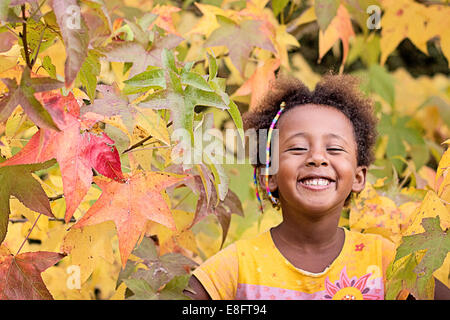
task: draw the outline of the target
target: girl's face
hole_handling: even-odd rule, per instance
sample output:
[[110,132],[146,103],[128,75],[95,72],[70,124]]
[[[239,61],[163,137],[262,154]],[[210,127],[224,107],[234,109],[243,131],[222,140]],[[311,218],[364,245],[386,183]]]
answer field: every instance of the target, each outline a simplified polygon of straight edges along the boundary
[[296,212],[300,211],[309,214],[318,215],[341,210],[345,200],[351,191],[360,192],[364,187],[367,167],[357,167],[357,148],[352,123],[343,113],[331,107],[315,105],[303,105],[289,110],[281,116],[277,125],[279,132],[279,143],[278,154],[279,159],[278,172],[269,178],[269,186],[272,192],[278,188],[281,205],[284,211],[290,208]]

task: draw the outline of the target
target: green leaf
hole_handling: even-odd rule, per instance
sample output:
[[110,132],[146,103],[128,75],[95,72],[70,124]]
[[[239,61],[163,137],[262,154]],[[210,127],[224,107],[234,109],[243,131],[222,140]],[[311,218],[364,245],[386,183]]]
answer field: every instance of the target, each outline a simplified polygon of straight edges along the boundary
[[192,72],[183,72],[181,78],[181,83],[185,85],[189,85],[196,88],[201,90],[213,92],[215,90],[212,90],[208,83],[203,77],[196,73]]
[[[35,57],[37,49],[39,48],[39,53],[43,52],[53,44],[56,37],[58,33],[55,32],[40,21],[37,22],[30,18],[27,22],[27,44],[30,51],[30,57]],[[19,38],[19,43],[23,48],[22,39],[23,38]],[[23,57],[25,57],[23,51],[22,53]]]
[[49,56],[45,56],[43,60],[42,66],[47,72],[50,76],[51,78],[56,79],[56,67],[52,64],[51,59]]
[[97,83],[97,76],[100,76],[101,66],[99,60],[99,55],[95,50],[90,50],[87,57],[84,62],[77,77],[85,88],[90,99],[92,102],[95,98]]
[[369,88],[371,91],[376,93],[392,106],[394,106],[395,98],[395,92],[394,81],[392,75],[388,73],[388,71],[383,67],[377,64],[372,64],[369,69]]
[[272,9],[275,17],[279,15],[284,9],[289,2],[289,0],[272,0]]
[[125,84],[136,87],[155,87],[166,88],[166,82],[163,69],[155,69],[148,71],[146,71],[136,75],[128,80],[124,81]]
[[177,74],[179,73],[177,68],[175,64],[175,60],[174,56],[172,52],[166,48],[164,48],[162,52],[162,60],[163,68],[169,70],[170,70]]
[[386,288],[386,294],[385,296],[386,300],[395,300],[400,292],[404,287],[409,288],[414,288],[417,276],[413,271],[422,257],[423,255],[421,252],[417,254],[411,254],[406,257],[397,260],[389,265],[386,274],[387,281]]
[[124,281],[128,287],[135,295],[127,299],[187,299],[182,293],[188,283],[189,277],[189,272],[185,269],[195,267],[197,264],[183,255],[176,253],[170,253],[162,256],[158,256],[156,246],[151,238],[144,237],[141,243],[132,253],[143,260],[139,262],[140,265],[144,264],[146,268],[138,267],[138,262],[134,261],[128,261],[125,269],[121,271],[117,285]]
[[406,159],[407,152],[403,141],[405,141],[412,147],[410,153],[425,152],[417,159],[413,158],[418,170],[429,157],[429,153],[424,138],[417,129],[411,126],[411,118],[407,116],[399,117],[390,116],[382,113],[380,121],[378,124],[377,129],[380,135],[384,135],[388,137],[388,141],[386,149],[386,156],[391,159],[393,163],[396,167],[397,171],[401,171],[402,164],[396,159],[392,159],[395,156],[400,156]]
[[23,165],[4,166],[0,168],[0,179],[1,183],[0,188],[0,243],[5,239],[7,231],[8,221],[10,210],[10,205],[9,203],[11,194],[27,207],[32,210],[53,218],[53,216],[48,198],[45,192],[42,188],[40,184],[31,174],[33,172],[51,167],[57,162],[54,160],[50,160],[43,163]]
[[136,279],[130,278],[132,279],[126,279],[122,281],[126,284],[126,286],[135,294],[132,296],[127,298],[127,300],[156,300],[157,298],[156,292],[155,292],[145,280],[140,279]]
[[412,254],[420,250],[426,250],[426,253],[414,269],[414,272],[417,276],[416,284],[417,292],[417,298],[422,299],[432,299],[433,290],[429,289],[434,287],[432,278],[433,272],[439,268],[443,263],[447,255],[450,251],[450,233],[446,230],[442,230],[440,226],[440,217],[438,216],[432,218],[424,218],[422,221],[422,225],[425,230],[423,233],[403,237],[401,245],[397,249],[395,260],[398,260],[410,254]]
[[207,52],[207,55],[209,67],[209,81],[213,80],[217,75],[218,70],[217,61],[215,57],[211,55]]
[[0,2],[0,21],[6,22],[7,20],[9,8],[9,5],[11,0],[5,0]]
[[333,19],[337,15],[337,11],[340,4],[340,0],[316,0],[314,3],[314,8],[318,23],[321,30],[325,31]]
[[191,275],[187,274],[186,275],[176,276],[170,280],[159,294],[159,300],[191,300],[191,298],[183,294],[183,291],[188,285],[189,280]]
[[235,125],[238,130],[239,135],[241,139],[241,144],[243,148],[244,146],[245,139],[244,135],[243,122],[240,111],[239,110],[237,106],[234,102],[235,101],[230,100],[229,107],[228,111]]
[[171,69],[170,69],[168,70],[167,71],[169,76],[170,86],[172,90],[173,90],[178,94],[183,95],[183,90],[180,77],[179,77],[177,73]]

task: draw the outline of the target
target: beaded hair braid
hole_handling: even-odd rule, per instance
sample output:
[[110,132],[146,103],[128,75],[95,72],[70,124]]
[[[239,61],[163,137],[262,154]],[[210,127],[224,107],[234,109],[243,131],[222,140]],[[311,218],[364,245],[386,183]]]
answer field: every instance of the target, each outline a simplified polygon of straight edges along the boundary
[[[265,183],[266,191],[272,203],[278,204],[278,200],[272,194],[269,187],[269,173],[268,175],[270,160],[270,146],[272,135],[273,130],[279,118],[285,107],[285,102],[283,101],[280,105],[280,109],[272,121],[268,132],[268,136],[266,146],[266,160],[265,169],[266,167],[265,174]],[[256,193],[256,196],[259,202],[261,211],[263,214],[263,206],[261,198],[258,191],[257,176],[257,169],[255,166],[254,171],[254,181]]]

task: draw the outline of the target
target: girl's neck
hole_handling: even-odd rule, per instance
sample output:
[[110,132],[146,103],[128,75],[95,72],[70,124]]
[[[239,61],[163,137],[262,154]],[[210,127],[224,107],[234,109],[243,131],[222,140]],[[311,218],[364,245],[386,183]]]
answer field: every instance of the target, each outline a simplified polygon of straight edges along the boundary
[[339,232],[338,224],[340,216],[340,211],[337,213],[325,215],[318,217],[312,217],[304,215],[291,215],[284,211],[283,212],[283,222],[272,230],[272,235],[278,239],[280,244],[284,242],[284,245],[289,246],[304,253],[315,253],[327,251],[338,246],[342,241],[343,232]]

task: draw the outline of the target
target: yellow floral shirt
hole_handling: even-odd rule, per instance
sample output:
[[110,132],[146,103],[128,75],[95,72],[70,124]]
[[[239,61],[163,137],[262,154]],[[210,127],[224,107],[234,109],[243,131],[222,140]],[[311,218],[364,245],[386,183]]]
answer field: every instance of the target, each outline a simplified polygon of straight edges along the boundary
[[207,260],[196,269],[193,273],[202,284],[212,299],[267,300],[274,299],[289,300],[352,299],[383,300],[385,291],[385,280],[386,268],[395,256],[395,245],[377,234],[363,234],[345,229],[345,239],[343,247],[338,257],[322,273],[312,273],[295,267],[277,250],[269,230],[249,240],[240,240],[232,244]]

